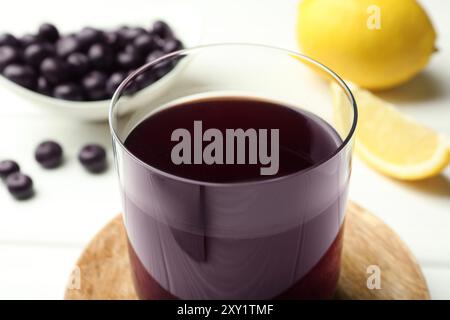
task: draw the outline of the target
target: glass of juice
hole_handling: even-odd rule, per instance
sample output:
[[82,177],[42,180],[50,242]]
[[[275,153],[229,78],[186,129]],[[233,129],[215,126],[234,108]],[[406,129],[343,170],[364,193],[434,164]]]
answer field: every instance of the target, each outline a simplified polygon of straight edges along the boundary
[[[348,186],[351,170],[352,139],[356,125],[357,114],[355,101],[346,84],[333,72],[316,61],[294,52],[268,46],[244,44],[217,44],[188,49],[169,54],[142,67],[132,74],[121,84],[113,98],[110,113],[110,124],[123,204],[123,216],[127,235],[130,261],[137,295],[143,299],[326,299],[332,297],[336,289],[339,274]],[[333,107],[328,82],[335,84],[343,98],[337,109]]]

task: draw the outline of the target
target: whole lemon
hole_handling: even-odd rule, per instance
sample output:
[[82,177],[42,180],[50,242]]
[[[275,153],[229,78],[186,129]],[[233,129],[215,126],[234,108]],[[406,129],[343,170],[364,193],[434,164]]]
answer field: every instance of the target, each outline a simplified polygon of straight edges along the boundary
[[297,23],[298,40],[302,51],[307,55],[321,62],[335,71],[344,78],[354,82],[363,87],[371,89],[383,89],[392,87],[403,83],[410,79],[424,68],[435,48],[436,33],[430,20],[423,8],[414,0],[303,0],[299,5],[299,11]]

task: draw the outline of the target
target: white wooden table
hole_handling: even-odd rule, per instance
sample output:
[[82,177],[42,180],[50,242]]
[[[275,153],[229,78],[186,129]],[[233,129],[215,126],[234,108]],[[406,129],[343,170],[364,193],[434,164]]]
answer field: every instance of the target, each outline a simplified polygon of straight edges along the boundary
[[[91,124],[53,117],[4,89],[0,87],[0,158],[14,158],[21,164],[24,172],[30,173],[35,182],[37,194],[32,200],[21,202],[14,201],[4,188],[0,186],[0,299],[62,299],[66,281],[74,263],[88,241],[104,224],[121,210],[115,173],[111,166],[105,174],[93,176],[85,172],[76,161],[77,150],[85,143],[96,141],[109,147],[109,163],[113,163],[107,124]],[[350,197],[355,201],[379,216],[398,232],[418,258],[430,287],[432,297],[436,299],[450,299],[450,172],[449,168],[439,177],[419,183],[403,183],[381,176],[355,158]],[[240,1],[205,1],[192,1],[204,18],[204,31],[203,42],[256,42],[297,49],[293,34],[297,0],[273,1],[250,0]],[[438,0],[422,0],[432,17],[439,34],[438,49],[425,73],[403,87],[383,94],[385,98],[398,104],[400,109],[450,137],[450,2]],[[40,22],[51,21],[69,30],[100,21],[117,21],[133,23],[137,13],[141,16],[156,6],[167,5],[168,1],[130,0],[124,2],[79,0],[74,2],[44,0],[38,1],[17,0],[3,4],[0,13],[0,30],[21,33],[34,30]],[[50,171],[40,169],[33,158],[33,150],[40,141],[47,138],[56,139],[62,143],[66,154],[66,163],[60,168]],[[171,5],[175,11],[186,1],[171,0]]]

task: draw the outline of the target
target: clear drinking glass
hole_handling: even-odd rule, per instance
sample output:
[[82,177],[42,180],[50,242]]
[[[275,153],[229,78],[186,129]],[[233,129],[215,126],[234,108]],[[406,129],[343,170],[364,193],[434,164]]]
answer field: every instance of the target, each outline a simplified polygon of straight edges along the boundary
[[[351,165],[352,139],[356,125],[357,114],[356,105],[350,90],[338,76],[321,64],[298,53],[268,46],[244,44],[219,44],[198,47],[175,52],[142,67],[127,78],[118,89],[112,100],[110,112],[110,124],[124,210],[124,218],[135,285],[139,298],[146,299],[277,299],[330,298],[334,294],[339,274],[343,227]],[[317,117],[337,137],[335,150],[326,158],[316,162],[306,169],[284,175],[245,181],[207,181],[169,172],[139,159],[126,145],[127,136],[149,115],[178,104],[200,99],[237,97],[275,102]],[[309,145],[312,153],[321,148],[323,142],[307,135],[289,138]],[[334,109],[327,81],[334,83],[343,96],[339,109]],[[155,146],[145,143],[145,135],[142,139],[142,147],[151,153]],[[170,70],[165,76],[161,70]],[[334,122],[339,118],[339,126]]]

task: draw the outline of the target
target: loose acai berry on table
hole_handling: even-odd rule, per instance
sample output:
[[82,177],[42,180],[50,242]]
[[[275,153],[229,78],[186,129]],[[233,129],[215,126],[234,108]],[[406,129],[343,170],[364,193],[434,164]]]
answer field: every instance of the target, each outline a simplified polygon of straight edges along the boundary
[[[64,35],[60,33],[54,25],[47,23],[41,25],[35,34],[28,34],[18,37],[8,33],[0,34],[0,74],[19,85],[42,94],[55,97],[61,99],[79,101],[97,101],[111,98],[121,81],[129,74],[141,65],[154,60],[165,54],[179,50],[183,48],[182,42],[177,38],[169,25],[163,21],[156,21],[147,29],[140,27],[122,26],[112,30],[103,30],[90,27],[86,27],[74,33]],[[149,85],[169,72],[175,66],[174,62],[161,64],[147,71],[147,75],[134,90],[128,90],[126,94],[132,94],[140,88]]]
[[104,171],[107,165],[106,158],[106,153],[105,149],[101,146],[97,144],[88,144],[81,149],[79,153],[78,158],[81,164],[89,171],[94,173],[98,173]]
[[2,160],[4,161],[0,161],[0,178],[5,179],[11,174],[20,171],[20,168],[16,161],[10,160]]
[[63,157],[63,151],[61,146],[57,142],[53,141],[44,141],[38,145],[35,151],[35,158],[40,165],[48,169],[57,167],[61,164]]
[[34,193],[33,187],[33,183],[32,179],[28,176],[20,172],[16,172],[9,175],[6,179],[6,185],[9,191],[15,198],[20,199],[26,199],[31,197]]

